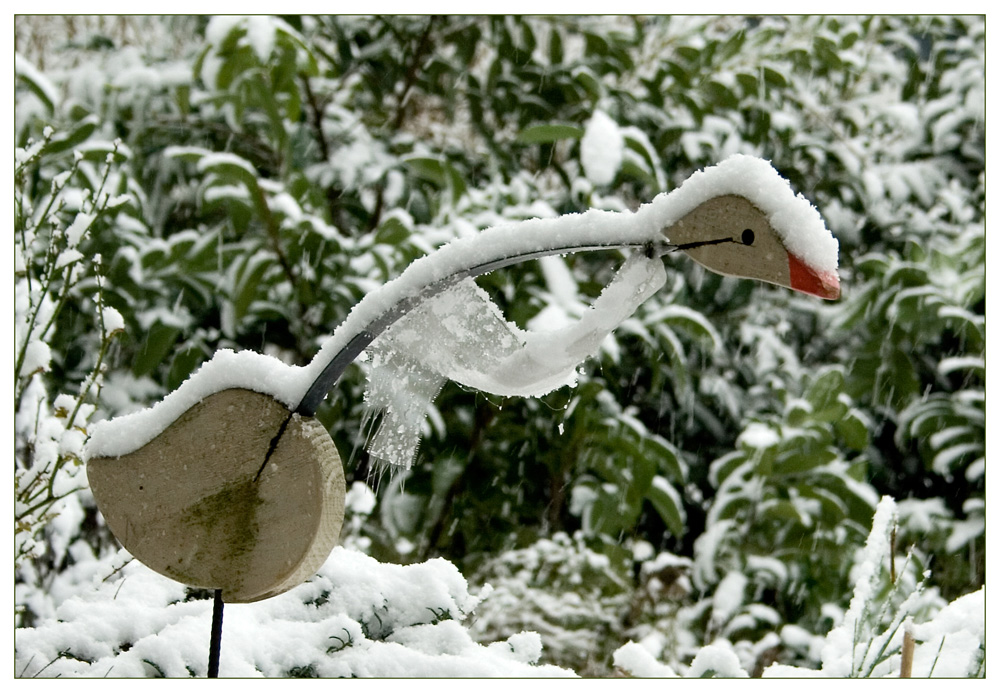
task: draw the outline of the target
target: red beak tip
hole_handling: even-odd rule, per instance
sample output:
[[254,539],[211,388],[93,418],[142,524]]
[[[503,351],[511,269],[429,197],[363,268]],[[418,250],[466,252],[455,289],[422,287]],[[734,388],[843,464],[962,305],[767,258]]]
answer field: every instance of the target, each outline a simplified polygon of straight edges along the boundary
[[795,290],[829,300],[837,300],[840,296],[840,286],[839,277],[836,271],[815,270],[807,265],[795,255],[788,253],[789,271],[791,288]]

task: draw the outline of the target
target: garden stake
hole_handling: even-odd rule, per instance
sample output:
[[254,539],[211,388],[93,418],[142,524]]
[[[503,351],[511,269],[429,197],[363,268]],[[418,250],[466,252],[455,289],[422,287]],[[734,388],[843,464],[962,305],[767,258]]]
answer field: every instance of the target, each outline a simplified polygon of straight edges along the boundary
[[914,638],[909,628],[904,628],[904,632],[901,656],[901,665],[900,678],[910,678],[912,675],[912,670],[915,642]]
[[218,678],[221,650],[221,645],[224,603],[221,589],[216,589],[214,593],[213,612],[210,641],[208,670],[207,675],[208,678]]

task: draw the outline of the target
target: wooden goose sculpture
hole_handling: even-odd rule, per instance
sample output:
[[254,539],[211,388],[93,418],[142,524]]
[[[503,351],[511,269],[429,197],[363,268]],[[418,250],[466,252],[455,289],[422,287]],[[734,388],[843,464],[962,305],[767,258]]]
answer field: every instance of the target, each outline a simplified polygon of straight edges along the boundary
[[412,264],[397,278],[363,298],[307,367],[293,367],[251,352],[221,351],[173,393],[152,408],[96,425],[87,448],[87,472],[93,495],[110,529],[126,549],[151,569],[188,585],[220,590],[226,602],[251,602],[280,594],[306,580],[321,566],[338,539],[343,518],[345,487],[341,460],[327,430],[312,417],[348,366],[367,346],[410,310],[465,279],[532,258],[598,249],[629,248],[654,258],[679,249],[710,270],[727,275],[757,279],[828,299],[838,298],[837,245],[814,207],[791,189],[766,161],[737,155],[688,179],[682,186],[630,214],[599,211],[506,224],[454,242]]

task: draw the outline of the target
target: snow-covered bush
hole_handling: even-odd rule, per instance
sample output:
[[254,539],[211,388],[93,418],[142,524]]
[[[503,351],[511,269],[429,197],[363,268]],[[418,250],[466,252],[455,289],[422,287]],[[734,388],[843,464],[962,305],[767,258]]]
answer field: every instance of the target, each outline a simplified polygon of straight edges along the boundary
[[621,565],[613,565],[607,555],[588,548],[581,534],[571,537],[563,533],[557,533],[550,538],[542,538],[525,548],[503,552],[482,567],[480,574],[489,576],[492,592],[480,607],[471,632],[488,641],[502,634],[522,629],[539,634],[546,647],[545,659],[570,667],[583,675],[600,673],[621,628],[621,619],[632,596],[631,580],[624,576]]
[[[585,673],[761,674],[770,663],[831,674],[821,644],[847,611],[878,498],[897,498],[896,553],[905,591],[923,580],[921,627],[975,608],[985,574],[985,23],[981,17],[348,17],[18,18],[16,25],[15,214],[16,608],[19,614],[18,657],[28,675],[92,671],[58,653],[77,652],[70,641],[22,659],[22,645],[63,617],[65,631],[83,637],[70,612],[86,594],[122,561],[92,502],[76,458],[92,421],[148,406],[175,388],[219,348],[252,349],[303,365],[360,298],[441,244],[506,220],[602,209],[630,210],[734,152],[761,155],[817,206],[840,242],[843,299],[831,305],[751,282],[721,278],[680,257],[667,259],[669,279],[581,370],[577,386],[532,399],[491,398],[447,383],[430,409],[414,468],[395,477],[373,478],[365,446],[365,365],[350,369],[318,412],[343,455],[353,496],[344,540],[382,562],[417,563],[440,556],[496,591],[476,608],[470,632],[502,643],[520,627],[538,632],[508,647],[518,658],[573,667]],[[530,328],[579,318],[622,262],[609,251],[526,263],[477,280],[512,321]],[[135,674],[202,672],[202,646],[173,661],[155,644],[155,667],[130,654],[140,636],[111,633],[93,645]],[[270,661],[234,648],[229,670],[281,675],[333,672],[318,660]],[[180,627],[205,638],[205,603],[173,595],[147,604],[200,619]],[[288,593],[288,623],[341,618],[298,611]],[[438,642],[466,643],[445,621]],[[592,610],[571,631],[573,604]],[[926,626],[921,648],[948,629]]]
[[[109,348],[125,326],[121,313],[104,302],[101,257],[91,253],[91,237],[106,232],[119,207],[129,202],[129,195],[112,195],[118,175],[112,171],[122,156],[119,143],[92,143],[87,156],[78,149],[70,155],[69,148],[81,140],[80,130],[63,134],[46,127],[40,140],[28,140],[25,148],[15,149],[15,190],[14,391],[15,429],[14,510],[15,565],[20,581],[40,585],[65,566],[68,545],[89,511],[93,515],[92,501],[88,502],[82,462],[87,429],[104,383]],[[85,127],[87,137],[93,129],[92,123]]]
[[[831,603],[826,608],[835,625],[824,638],[790,624],[771,632],[755,643],[723,637],[698,650],[690,665],[660,662],[655,657],[663,642],[648,636],[641,642],[631,641],[614,652],[614,664],[626,673],[640,677],[743,677],[750,672],[767,677],[899,677],[902,671],[904,634],[908,633],[914,640],[909,675],[920,677],[960,677],[985,675],[985,593],[983,588],[944,606],[939,596],[926,593],[926,576],[910,576],[896,561],[908,564],[909,558],[896,555],[897,503],[887,496],[880,500],[864,548],[858,550],[849,565],[854,588],[846,613]],[[730,615],[742,602],[746,578],[730,579],[731,572],[713,598],[712,612],[723,611]],[[821,661],[820,668],[772,663],[777,649],[800,652],[804,662]]]

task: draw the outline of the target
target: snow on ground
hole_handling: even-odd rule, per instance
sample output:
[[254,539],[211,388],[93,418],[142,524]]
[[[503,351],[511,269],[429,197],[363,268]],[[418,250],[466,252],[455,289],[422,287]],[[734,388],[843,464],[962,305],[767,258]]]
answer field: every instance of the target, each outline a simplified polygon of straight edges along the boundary
[[[574,676],[573,671],[536,663],[543,652],[537,634],[523,632],[484,646],[472,640],[464,624],[488,589],[474,596],[455,566],[442,558],[407,566],[381,563],[358,552],[338,546],[314,578],[281,596],[255,603],[225,605],[219,676],[242,677],[309,675],[324,677],[397,677]],[[210,598],[187,601],[185,588],[133,561],[123,549],[98,560],[81,554],[76,573],[82,583],[90,582],[90,589],[79,589],[54,607],[54,615],[32,628],[17,629],[15,645],[15,675],[22,677],[95,677],[206,676],[212,605]]]
[[687,673],[687,677],[698,678],[706,677],[710,675],[715,678],[748,678],[748,674],[742,667],[736,654],[728,643],[709,645],[700,649],[693,661]]
[[[888,650],[898,649],[905,629],[909,629],[915,639],[915,644],[911,674],[913,678],[966,678],[975,675],[980,666],[981,644],[985,642],[985,620],[986,614],[985,588],[963,596],[944,607],[928,621],[920,624],[908,623],[898,630]],[[844,638],[843,624],[825,637],[822,648],[823,666],[819,670],[776,664],[764,670],[764,677],[843,677],[850,674],[849,667],[853,651],[863,654],[867,652],[868,641],[862,640],[855,649],[852,638]],[[872,672],[875,677],[898,677],[900,672],[900,654],[892,654]],[[783,632],[789,630],[790,626],[785,626]]]
[[915,649],[912,677],[968,677],[978,664],[979,644],[985,642],[986,610],[985,587],[963,596],[946,606],[928,622],[912,626],[912,633],[918,643]]

